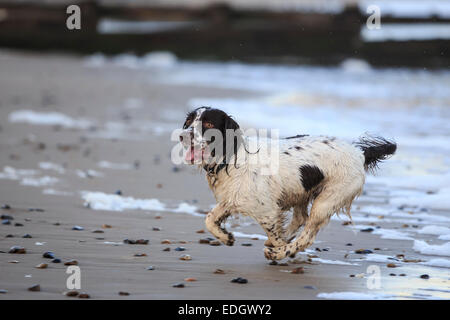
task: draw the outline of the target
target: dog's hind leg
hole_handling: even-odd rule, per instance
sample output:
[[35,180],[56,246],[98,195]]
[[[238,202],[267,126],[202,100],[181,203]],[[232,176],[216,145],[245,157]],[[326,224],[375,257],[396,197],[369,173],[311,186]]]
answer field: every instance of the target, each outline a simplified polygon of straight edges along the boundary
[[298,206],[294,207],[294,209],[292,219],[290,223],[285,232],[285,238],[289,241],[290,241],[294,238],[298,231],[300,227],[304,225],[306,222],[308,218],[308,203],[306,202]]
[[[332,188],[325,188],[314,201],[311,210],[310,215],[299,237],[285,246],[272,248],[266,248],[264,252],[266,258],[270,260],[280,260],[287,256],[294,254],[299,251],[303,251],[308,247],[313,244],[315,238],[319,230],[328,223],[333,214],[343,209],[349,209],[354,198],[359,194],[362,185],[355,184],[353,188],[340,184],[341,185],[336,185]],[[346,190],[346,194],[343,194],[342,190]]]
[[232,234],[225,229],[222,224],[230,214],[224,207],[219,204],[210,212],[208,214],[205,220],[206,228],[219,240],[223,243],[229,246],[233,245],[235,240]]

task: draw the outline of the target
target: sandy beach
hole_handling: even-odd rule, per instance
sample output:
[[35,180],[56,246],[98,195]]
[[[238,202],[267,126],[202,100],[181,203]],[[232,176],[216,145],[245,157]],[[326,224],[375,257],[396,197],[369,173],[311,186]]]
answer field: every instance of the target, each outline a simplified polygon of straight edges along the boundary
[[[200,244],[199,240],[213,236],[206,231],[202,216],[215,202],[202,171],[185,165],[174,165],[169,155],[176,142],[170,140],[172,130],[181,126],[185,115],[194,102],[236,99],[258,99],[263,95],[257,90],[241,89],[198,82],[190,84],[185,81],[158,81],[172,71],[166,67],[132,68],[128,59],[121,64],[98,68],[103,59],[56,54],[42,54],[2,51],[0,57],[0,200],[2,220],[0,227],[0,290],[5,290],[0,299],[79,299],[65,296],[67,278],[65,261],[76,260],[81,271],[81,292],[89,293],[90,299],[337,299],[354,298],[381,299],[450,299],[449,249],[447,240],[450,217],[447,208],[417,206],[408,209],[390,201],[396,190],[401,193],[403,189],[390,188],[376,180],[367,180],[364,195],[355,202],[353,208],[355,226],[345,225],[346,217],[335,217],[308,251],[272,266],[263,256],[264,241],[262,229],[250,220],[233,218],[229,223],[230,230],[240,235],[233,247]],[[379,287],[370,289],[371,265],[380,270]],[[63,262],[53,263],[42,255],[49,250]],[[127,196],[135,208],[118,210]],[[149,244],[126,244],[125,239],[146,239]],[[25,247],[26,254],[9,253],[12,246]],[[231,283],[237,276],[249,280],[246,284]],[[40,285],[40,292],[32,292],[27,289],[36,284]],[[157,199],[157,201],[138,204],[138,199]],[[428,233],[419,231],[430,225],[436,227]],[[185,254],[192,256],[190,261],[179,260]],[[371,250],[367,254],[355,253],[358,249]],[[110,210],[97,210],[99,205],[109,206]],[[36,268],[41,262],[49,265],[44,269]],[[301,266],[304,272],[291,272]],[[223,274],[214,273],[215,269],[223,269]],[[172,287],[183,282],[184,288]],[[77,225],[83,230],[72,230]]]

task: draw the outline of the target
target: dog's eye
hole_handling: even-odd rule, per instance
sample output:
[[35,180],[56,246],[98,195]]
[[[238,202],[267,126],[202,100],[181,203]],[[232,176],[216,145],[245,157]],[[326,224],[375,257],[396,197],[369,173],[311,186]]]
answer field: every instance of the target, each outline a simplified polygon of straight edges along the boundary
[[189,118],[186,120],[184,125],[183,126],[184,129],[186,129],[191,125],[193,121],[193,117]]
[[204,122],[203,125],[205,128],[209,129],[214,128],[214,125],[212,123],[208,122]]

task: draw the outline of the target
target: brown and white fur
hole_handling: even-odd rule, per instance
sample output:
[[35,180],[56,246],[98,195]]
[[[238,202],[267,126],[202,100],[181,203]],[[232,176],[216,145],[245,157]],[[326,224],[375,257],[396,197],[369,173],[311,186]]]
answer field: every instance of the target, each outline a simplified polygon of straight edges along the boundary
[[[205,169],[209,185],[218,203],[206,217],[206,227],[215,237],[225,244],[231,246],[235,242],[233,235],[223,227],[225,220],[232,214],[240,214],[252,217],[259,223],[268,236],[264,253],[266,258],[272,260],[279,260],[303,250],[312,245],[318,231],[328,223],[333,214],[343,212],[350,217],[350,208],[353,200],[361,194],[365,180],[366,171],[374,169],[379,162],[395,152],[396,144],[382,138],[363,138],[353,144],[331,137],[302,135],[278,140],[278,169],[272,175],[261,174],[262,161],[251,161],[256,157],[266,157],[268,145],[260,146],[258,152],[248,152],[246,148],[247,138],[239,133],[234,140],[238,147],[226,161],[208,153],[209,142],[202,138],[206,130],[213,128],[224,132],[228,129],[239,130],[239,125],[224,112],[217,109],[201,107],[188,114],[180,139],[187,149],[186,161],[192,164],[197,163]],[[292,220],[288,226],[284,227],[285,213],[293,208]],[[296,237],[298,230],[304,227],[300,235]]]

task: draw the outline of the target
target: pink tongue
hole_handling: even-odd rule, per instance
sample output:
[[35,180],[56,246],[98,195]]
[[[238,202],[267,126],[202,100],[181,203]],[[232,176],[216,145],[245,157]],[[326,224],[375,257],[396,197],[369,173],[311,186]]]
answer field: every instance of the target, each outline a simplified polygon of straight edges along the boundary
[[203,152],[201,149],[197,148],[191,148],[186,152],[185,159],[187,162],[202,161],[203,153]]

